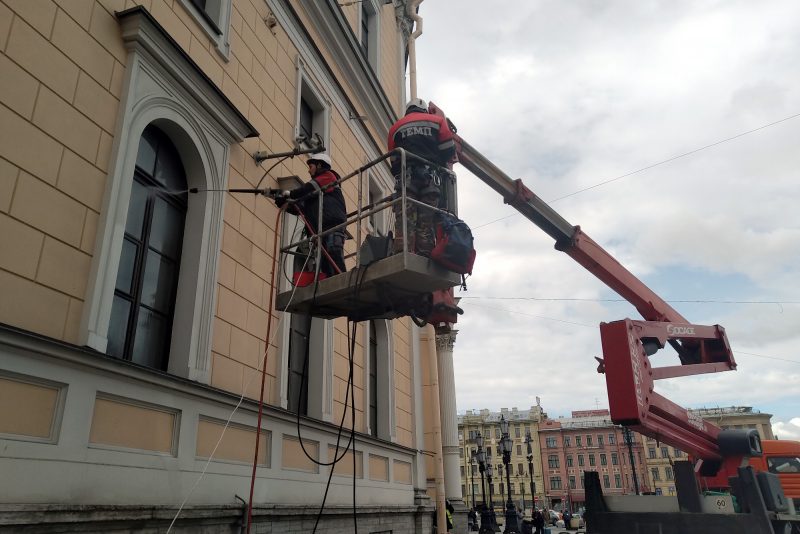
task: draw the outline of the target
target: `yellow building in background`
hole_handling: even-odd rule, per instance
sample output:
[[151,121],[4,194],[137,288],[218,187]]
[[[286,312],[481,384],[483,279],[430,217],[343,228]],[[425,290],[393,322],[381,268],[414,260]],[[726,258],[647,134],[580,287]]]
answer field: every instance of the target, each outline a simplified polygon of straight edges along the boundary
[[[469,410],[459,416],[459,435],[461,464],[460,468],[462,492],[471,507],[484,502],[489,502],[490,490],[488,478],[484,475],[483,486],[477,461],[472,460],[477,447],[476,437],[479,431],[484,440],[486,463],[493,464],[493,477],[491,485],[491,496],[498,515],[502,517],[503,503],[508,500],[510,486],[510,498],[521,512],[524,508],[529,514],[533,503],[542,508],[546,498],[539,433],[541,422],[548,418],[539,405],[526,410],[501,408],[500,412],[493,412],[487,409]],[[509,478],[510,485],[508,488],[499,443],[502,434],[500,425],[501,417],[509,422],[509,436],[512,441]],[[529,459],[528,447],[529,443],[531,450]],[[531,487],[536,491],[532,496]]]

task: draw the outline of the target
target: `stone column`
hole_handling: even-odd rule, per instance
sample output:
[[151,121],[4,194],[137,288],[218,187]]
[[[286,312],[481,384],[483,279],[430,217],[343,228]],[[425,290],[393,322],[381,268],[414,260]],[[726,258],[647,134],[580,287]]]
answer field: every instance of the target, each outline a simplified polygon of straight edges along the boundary
[[446,497],[455,508],[454,521],[457,525],[455,531],[465,530],[467,507],[463,499],[461,485],[460,468],[462,464],[459,452],[458,429],[455,384],[453,358],[453,350],[456,337],[458,331],[450,328],[437,329],[436,342],[439,384],[439,396],[442,443]]
[[423,454],[425,450],[424,433],[424,409],[422,403],[423,395],[422,382],[420,330],[417,326],[410,327],[411,341],[413,388],[414,394],[412,399],[414,416],[414,446],[417,452],[414,458],[413,473],[414,503],[418,508],[415,521],[415,532],[424,532],[431,528],[431,515],[429,511],[434,507],[427,493],[426,460]]
[[448,330],[446,331],[437,331],[436,339],[439,385],[439,396],[443,454],[444,458],[445,484],[446,497],[452,501],[456,499],[462,501],[460,472],[461,460],[459,454],[458,429],[453,359],[453,351],[457,330]]

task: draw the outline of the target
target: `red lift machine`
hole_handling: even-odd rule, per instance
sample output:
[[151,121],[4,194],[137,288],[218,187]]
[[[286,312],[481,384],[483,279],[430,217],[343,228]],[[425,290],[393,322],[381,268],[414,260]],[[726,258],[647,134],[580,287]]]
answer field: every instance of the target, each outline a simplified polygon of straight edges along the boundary
[[[571,225],[518,179],[513,180],[456,134],[458,160],[468,170],[502,196],[505,201],[555,240],[555,248],[566,253],[635,307],[644,320],[625,319],[600,325],[603,357],[598,359],[598,372],[605,374],[612,421],[684,451],[699,461],[696,468],[704,475],[714,474],[723,460],[740,459],[761,454],[760,439],[755,431],[724,431],[654,391],[655,380],[735,370],[736,364],[723,326],[693,325],[650,289],[577,226]],[[774,508],[769,511],[751,469],[740,468],[738,486],[742,509],[752,513],[736,515],[734,519],[701,513],[697,481],[688,462],[680,470],[676,461],[676,483],[694,489],[678,496],[682,512],[696,512],[690,522],[682,514],[669,514],[657,518],[651,514],[612,514],[604,504],[599,479],[586,481],[587,502],[589,518],[589,532],[636,531],[643,525],[657,523],[660,529],[652,532],[746,532],[750,533],[800,532],[800,522],[796,518],[781,522]],[[677,352],[680,364],[654,368],[649,357],[668,344]],[[443,111],[431,103],[430,112],[444,116]]]

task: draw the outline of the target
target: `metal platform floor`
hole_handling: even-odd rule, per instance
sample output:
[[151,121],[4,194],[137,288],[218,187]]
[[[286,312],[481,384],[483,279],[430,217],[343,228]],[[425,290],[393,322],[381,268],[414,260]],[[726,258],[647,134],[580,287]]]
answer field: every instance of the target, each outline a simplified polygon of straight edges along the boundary
[[[278,294],[276,301],[276,309],[294,313],[309,313],[315,317],[326,318],[347,317],[354,320],[391,319],[408,315],[410,309],[419,305],[425,294],[459,285],[461,281],[461,276],[440,266],[428,258],[409,253],[405,255],[401,253],[377,261],[365,267],[359,267],[347,272],[322,280],[317,284],[297,288],[292,298],[292,289]],[[424,312],[417,307],[417,313]]]

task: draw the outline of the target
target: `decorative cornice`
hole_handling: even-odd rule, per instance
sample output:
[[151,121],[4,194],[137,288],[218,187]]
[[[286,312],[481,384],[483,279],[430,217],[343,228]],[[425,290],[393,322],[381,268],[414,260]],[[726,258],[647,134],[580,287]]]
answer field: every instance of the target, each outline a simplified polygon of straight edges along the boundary
[[120,24],[122,36],[126,48],[145,52],[151,55],[162,65],[168,65],[175,69],[174,75],[186,91],[194,97],[223,127],[233,140],[240,142],[245,138],[258,137],[259,133],[255,128],[204,72],[143,6],[138,6],[115,14]]
[[395,0],[394,4],[395,12],[395,17],[398,29],[400,30],[406,43],[407,43],[413,29],[414,21],[408,15],[408,4],[407,0]]

